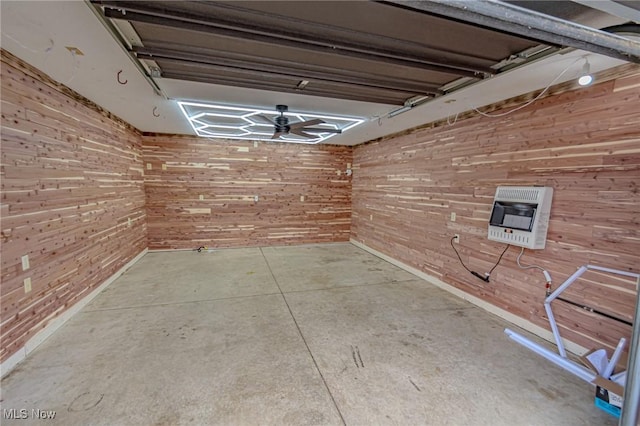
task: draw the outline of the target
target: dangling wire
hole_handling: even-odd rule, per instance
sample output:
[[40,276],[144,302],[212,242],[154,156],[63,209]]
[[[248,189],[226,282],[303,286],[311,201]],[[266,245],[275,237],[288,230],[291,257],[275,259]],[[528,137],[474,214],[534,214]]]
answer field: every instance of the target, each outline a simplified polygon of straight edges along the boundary
[[478,108],[469,106],[471,109],[483,116],[488,117],[500,117],[505,116],[526,107],[541,98],[555,82],[561,78],[570,68],[578,62],[586,59],[583,57],[576,59],[553,79],[537,96],[525,103],[511,110],[505,112],[493,114],[485,113],[479,110]]
[[67,85],[72,82],[75,78],[77,74],[77,72],[79,68],[79,62],[77,58],[76,54],[74,50],[70,49],[69,51],[73,59],[73,69],[71,77],[65,82],[62,84]]
[[450,244],[457,256],[459,260],[462,265],[468,272],[473,273],[465,264],[462,259],[460,255],[455,247],[453,243],[454,243],[456,237],[454,237],[450,240]]
[[34,49],[22,43],[18,40],[11,36],[5,33],[2,33],[2,37],[6,38],[12,41],[18,45],[22,48],[27,50],[33,53],[46,53],[46,54],[50,53],[53,49],[55,44],[53,40],[54,39],[49,38],[50,46],[43,50],[40,50]]
[[465,269],[473,275],[482,280],[486,282],[490,282],[490,276],[491,274],[499,264],[504,255],[510,247],[510,245],[507,245],[501,254],[497,261],[488,273],[483,276],[479,273],[468,268],[463,261],[457,249],[455,248],[454,243],[456,237],[455,236],[450,240],[450,244],[457,256],[460,262]]
[[493,271],[499,264],[504,255],[510,247],[510,245],[507,245],[507,246],[504,250],[500,256],[498,260],[488,273],[490,275]]
[[522,269],[536,269],[540,270],[543,274],[545,278],[546,282],[545,288],[546,298],[551,294],[551,286],[552,280],[550,275],[548,271],[540,266],[536,265],[522,265],[520,260],[524,252],[525,247],[522,247],[520,254],[517,256],[516,261],[517,265]]
[[521,251],[517,257],[516,261],[518,266],[522,269],[538,269],[542,271],[545,271],[545,269],[537,265],[522,265],[520,261],[520,260],[524,253],[525,247],[522,247]]

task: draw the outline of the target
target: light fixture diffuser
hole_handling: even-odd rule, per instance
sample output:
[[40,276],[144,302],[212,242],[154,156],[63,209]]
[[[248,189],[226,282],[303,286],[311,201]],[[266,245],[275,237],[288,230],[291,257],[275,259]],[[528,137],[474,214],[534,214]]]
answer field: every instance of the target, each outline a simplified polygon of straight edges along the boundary
[[293,134],[282,135],[277,139],[272,139],[274,132],[274,125],[266,122],[259,117],[264,115],[274,121],[276,117],[280,115],[278,111],[202,103],[179,101],[178,105],[197,135],[202,137],[249,140],[258,140],[295,143],[312,144],[320,143],[336,135],[332,130],[340,130],[342,134],[362,123],[364,119],[351,117],[324,115],[307,113],[285,112],[283,114],[291,119],[290,124],[315,119],[323,120],[322,124],[315,125],[314,129],[326,128],[328,132],[313,131],[313,138],[306,138]]
[[583,66],[580,76],[578,80],[578,84],[582,86],[586,86],[592,83],[593,79],[593,78],[590,74],[590,65],[588,61],[589,60],[585,60],[585,64]]

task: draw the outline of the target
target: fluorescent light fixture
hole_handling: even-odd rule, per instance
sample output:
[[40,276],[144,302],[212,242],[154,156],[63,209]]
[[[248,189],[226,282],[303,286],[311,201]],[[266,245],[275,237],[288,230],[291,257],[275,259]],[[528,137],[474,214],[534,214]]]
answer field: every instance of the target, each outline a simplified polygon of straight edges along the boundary
[[[304,130],[308,133],[313,134],[314,138],[306,138],[293,134],[282,135],[277,139],[271,139],[274,132],[274,126],[260,117],[265,116],[273,121],[281,113],[275,110],[265,110],[246,107],[239,107],[182,101],[178,101],[178,105],[196,134],[201,137],[248,140],[257,140],[309,144],[315,144],[320,143],[336,135],[332,130],[340,130],[342,134],[364,122],[364,119],[351,117],[323,115],[307,113],[284,112],[284,115],[290,118],[290,124],[315,119],[322,119],[323,123],[313,126],[314,131]],[[327,128],[328,132],[321,132],[323,128]]]
[[590,66],[589,62],[585,58],[585,63],[583,66],[580,76],[578,80],[579,85],[584,86],[586,86],[592,83],[593,79],[593,78],[590,74]]

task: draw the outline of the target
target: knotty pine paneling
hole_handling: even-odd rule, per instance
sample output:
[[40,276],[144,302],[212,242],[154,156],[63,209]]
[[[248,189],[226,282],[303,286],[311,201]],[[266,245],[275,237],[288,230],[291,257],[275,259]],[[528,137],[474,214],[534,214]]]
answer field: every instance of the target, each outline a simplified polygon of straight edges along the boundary
[[[125,123],[6,52],[2,50],[1,84],[2,90],[1,171],[1,257],[2,267],[0,288],[1,308],[1,340],[0,357],[2,361],[24,346],[25,342],[47,324],[111,276],[146,247],[146,223],[144,201],[143,164],[141,158],[141,135]],[[30,268],[23,272],[21,258],[24,254],[29,256]],[[32,290],[26,294],[23,282],[27,277],[31,279]]]
[[[568,90],[541,99],[532,105],[507,116],[491,118],[476,115],[449,125],[445,122],[435,123],[388,139],[357,146],[354,151],[352,238],[516,315],[549,329],[543,306],[545,281],[540,271],[518,269],[515,259],[521,248],[511,247],[491,276],[491,283],[486,283],[465,272],[449,244],[453,234],[460,234],[461,242],[457,246],[463,259],[471,269],[484,273],[490,269],[505,246],[487,239],[487,226],[496,185],[545,185],[555,188],[546,250],[526,250],[522,262],[538,264],[552,272],[554,289],[581,265],[592,264],[640,273],[640,68],[625,66],[623,76],[583,89]],[[630,280],[589,272],[566,293],[567,298],[630,321],[634,307],[636,287]],[[630,336],[631,327],[559,302],[553,304],[563,336],[585,347],[613,347],[621,336]],[[450,220],[451,212],[456,213],[456,222]]]
[[144,135],[143,140],[143,156],[145,164],[145,182],[149,249],[170,249],[206,247],[241,247],[348,241],[350,236],[351,206],[351,178],[344,174],[348,164],[352,163],[352,148],[340,146],[291,144],[247,141],[227,141],[167,135]]

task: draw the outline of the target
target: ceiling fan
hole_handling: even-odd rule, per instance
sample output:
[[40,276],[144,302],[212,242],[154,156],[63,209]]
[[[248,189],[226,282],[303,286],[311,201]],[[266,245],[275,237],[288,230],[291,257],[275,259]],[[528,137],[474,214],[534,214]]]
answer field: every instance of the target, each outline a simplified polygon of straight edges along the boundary
[[274,133],[271,139],[277,139],[284,135],[293,134],[306,138],[316,138],[318,133],[330,133],[339,134],[343,131],[339,129],[312,127],[326,122],[320,119],[315,119],[299,122],[289,123],[289,118],[283,114],[288,111],[288,105],[276,105],[276,110],[281,114],[273,120],[265,115],[256,115],[264,121],[274,125]]

